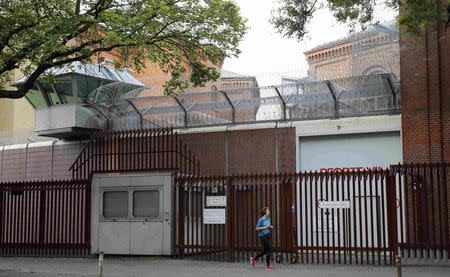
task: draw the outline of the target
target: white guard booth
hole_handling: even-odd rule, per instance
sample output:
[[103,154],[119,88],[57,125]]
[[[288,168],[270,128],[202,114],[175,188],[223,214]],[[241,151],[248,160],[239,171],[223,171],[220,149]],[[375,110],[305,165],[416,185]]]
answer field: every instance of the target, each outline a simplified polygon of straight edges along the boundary
[[92,183],[91,224],[91,254],[97,254],[102,251],[106,254],[133,255],[172,255],[172,191],[173,177],[172,173],[124,173],[118,174],[110,173],[108,174],[95,174]]

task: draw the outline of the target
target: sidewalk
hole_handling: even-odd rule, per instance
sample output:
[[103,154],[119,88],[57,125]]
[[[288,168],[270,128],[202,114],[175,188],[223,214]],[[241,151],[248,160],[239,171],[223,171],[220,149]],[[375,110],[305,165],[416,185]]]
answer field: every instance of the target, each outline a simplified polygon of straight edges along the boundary
[[[395,268],[391,267],[346,266],[328,265],[303,265],[276,264],[276,271],[266,271],[260,263],[255,270],[245,263],[224,263],[183,260],[176,260],[161,258],[139,257],[106,257],[104,263],[104,277],[136,277],[141,276],[164,277],[184,277],[193,276],[197,277],[212,276],[226,277],[237,276],[258,276],[297,277],[301,276],[316,277],[330,276],[335,277],[355,277],[359,276],[370,277],[375,276],[392,277],[397,276]],[[30,258],[18,257],[12,258],[0,257],[0,277],[8,276],[17,277],[54,277],[58,276],[77,277],[97,276],[98,259],[94,258]],[[436,276],[449,276],[450,267],[428,266],[403,267],[403,277]]]

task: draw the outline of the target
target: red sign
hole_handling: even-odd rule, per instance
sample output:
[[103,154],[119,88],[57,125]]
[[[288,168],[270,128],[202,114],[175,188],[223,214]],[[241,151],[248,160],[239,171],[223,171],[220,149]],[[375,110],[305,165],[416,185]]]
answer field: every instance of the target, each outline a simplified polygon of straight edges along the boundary
[[321,167],[320,172],[344,172],[353,171],[372,170],[382,170],[382,167],[378,166],[373,166],[375,167],[345,167],[339,168],[341,167],[335,168],[322,168]]

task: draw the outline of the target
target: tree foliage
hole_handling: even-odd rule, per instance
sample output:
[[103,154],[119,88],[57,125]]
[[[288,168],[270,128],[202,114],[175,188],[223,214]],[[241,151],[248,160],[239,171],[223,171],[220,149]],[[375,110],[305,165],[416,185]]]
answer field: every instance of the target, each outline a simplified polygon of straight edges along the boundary
[[[106,51],[113,51],[117,57],[117,67],[127,63],[137,70],[142,70],[147,60],[156,63],[165,72],[172,76],[165,89],[169,93],[183,89],[189,83],[199,86],[220,76],[213,66],[220,64],[225,57],[239,55],[238,44],[246,30],[245,20],[240,15],[238,6],[229,0],[0,0],[0,97],[17,98],[23,97],[37,79],[43,77],[47,69],[68,64],[74,61],[90,61],[96,54]],[[9,81],[11,71],[21,69],[30,78],[17,90],[8,90],[4,87]],[[188,81],[183,78],[187,66],[190,70]]]
[[[383,5],[387,8],[391,8],[398,9],[400,6],[404,11],[398,19],[399,24],[405,27],[407,32],[417,35],[429,24],[441,19],[444,10],[438,4],[440,0],[341,0],[278,0],[279,6],[273,11],[273,15],[271,21],[281,34],[287,37],[294,37],[301,41],[308,33],[307,26],[313,16],[318,9],[326,7],[332,12],[338,22],[347,23],[353,27],[357,24],[361,25],[363,29],[373,20],[375,5]],[[450,6],[450,0],[447,0]]]

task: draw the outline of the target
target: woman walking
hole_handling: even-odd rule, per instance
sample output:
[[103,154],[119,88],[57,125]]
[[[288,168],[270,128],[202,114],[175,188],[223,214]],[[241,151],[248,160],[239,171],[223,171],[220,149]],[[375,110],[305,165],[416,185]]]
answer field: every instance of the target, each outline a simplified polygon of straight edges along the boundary
[[273,267],[271,261],[272,252],[271,239],[271,235],[273,228],[271,224],[270,213],[270,208],[266,207],[262,209],[261,216],[258,220],[256,226],[256,231],[258,231],[258,236],[264,249],[254,257],[250,257],[250,263],[253,268],[257,264],[257,259],[265,255],[266,255],[266,269],[273,270]]

